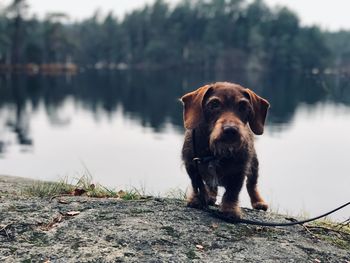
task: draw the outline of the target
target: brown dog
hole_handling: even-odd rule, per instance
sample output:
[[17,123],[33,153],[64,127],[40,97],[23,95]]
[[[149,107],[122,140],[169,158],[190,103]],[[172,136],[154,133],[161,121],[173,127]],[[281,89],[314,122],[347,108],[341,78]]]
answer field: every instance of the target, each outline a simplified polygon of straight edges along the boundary
[[260,195],[257,188],[258,170],[258,161],[254,147],[254,138],[253,131],[257,136],[263,133],[265,120],[269,106],[268,102],[251,91],[236,84],[225,82],[218,82],[200,88],[183,96],[181,99],[184,105],[184,124],[186,131],[182,154],[186,169],[191,179],[193,192],[188,201],[188,206],[200,208],[215,204],[219,185],[226,189],[222,199],[221,211],[235,218],[240,218],[240,209],[238,205],[238,199],[245,177],[247,177],[247,188],[253,208],[267,211],[268,207]]

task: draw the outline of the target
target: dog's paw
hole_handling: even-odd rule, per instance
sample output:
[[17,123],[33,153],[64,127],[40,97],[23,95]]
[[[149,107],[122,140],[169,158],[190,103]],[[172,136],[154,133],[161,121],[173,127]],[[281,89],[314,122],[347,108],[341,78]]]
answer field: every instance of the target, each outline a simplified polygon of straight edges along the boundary
[[216,198],[210,197],[209,197],[208,201],[208,205],[211,206],[215,206],[216,202]]
[[224,205],[222,204],[220,208],[220,212],[226,217],[236,220],[242,218],[242,215],[241,210],[239,206],[230,206]]
[[252,203],[252,207],[255,209],[260,210],[267,211],[268,207],[268,206],[265,202],[261,201],[259,202]]
[[204,200],[202,200],[198,197],[200,196],[195,196],[193,197],[189,200],[187,202],[187,206],[191,208],[202,209],[207,207],[208,205],[206,201]]

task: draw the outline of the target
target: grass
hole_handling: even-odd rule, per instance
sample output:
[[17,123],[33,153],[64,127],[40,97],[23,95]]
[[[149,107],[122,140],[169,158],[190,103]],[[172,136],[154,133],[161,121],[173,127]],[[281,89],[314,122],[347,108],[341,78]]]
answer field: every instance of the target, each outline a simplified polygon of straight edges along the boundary
[[314,235],[318,238],[332,243],[337,246],[344,249],[350,249],[350,218],[340,223],[334,222],[328,219],[320,220],[315,221],[306,225],[307,229]]
[[[29,186],[25,187],[22,192],[22,195],[38,197],[47,197],[51,198],[55,196],[65,195],[80,196],[82,195],[90,197],[101,198],[117,198],[125,200],[137,200],[146,197],[146,190],[144,185],[141,185],[140,190],[135,187],[127,190],[120,190],[118,191],[93,182],[93,177],[91,173],[84,163],[82,163],[84,169],[83,174],[74,179],[70,183],[67,177],[62,179],[57,182],[52,182],[38,181]],[[173,199],[178,199],[182,200],[186,199],[186,192],[180,189],[172,189],[165,194],[165,197]]]
[[[140,190],[133,188],[125,190],[115,190],[104,186],[100,184],[93,183],[93,178],[87,170],[83,175],[79,177],[72,180],[74,182],[70,182],[67,177],[62,179],[57,182],[52,182],[38,181],[26,187],[22,190],[22,194],[27,196],[38,197],[48,197],[50,198],[55,196],[66,195],[78,196],[82,195],[90,197],[101,198],[117,198],[125,200],[137,200],[143,198],[147,196],[144,187]],[[166,198],[185,200],[186,198],[186,194],[183,190],[179,189],[172,189],[165,194]]]
[[[350,249],[350,218],[342,222],[336,222],[332,220],[332,219],[328,217],[324,217],[323,219],[319,219],[306,224],[304,224],[306,230],[315,238],[329,242],[343,249]],[[298,214],[297,218],[302,219],[306,219],[310,217],[309,213],[307,211],[303,211]],[[284,212],[288,217],[295,217],[289,212]],[[280,212],[274,208],[272,212],[277,214]]]
[[186,200],[186,191],[183,190],[179,188],[175,188],[170,190],[165,194],[165,197],[173,199],[182,200]]
[[73,181],[76,183],[70,183],[67,178],[62,179],[57,182],[48,182],[38,181],[27,187],[22,191],[22,194],[27,196],[42,197],[47,197],[51,198],[55,196],[65,195],[80,196],[84,196],[100,198],[117,198],[125,200],[136,200],[141,198],[143,196],[135,189],[127,190],[123,190],[117,191],[98,184],[93,183],[92,176],[87,170],[83,175]]
[[70,184],[67,183],[66,179],[63,179],[58,182],[46,182],[38,181],[29,186],[25,187],[23,191],[22,190],[22,194],[30,196],[43,197],[51,197],[57,195],[69,194],[70,193],[74,190],[74,186]]

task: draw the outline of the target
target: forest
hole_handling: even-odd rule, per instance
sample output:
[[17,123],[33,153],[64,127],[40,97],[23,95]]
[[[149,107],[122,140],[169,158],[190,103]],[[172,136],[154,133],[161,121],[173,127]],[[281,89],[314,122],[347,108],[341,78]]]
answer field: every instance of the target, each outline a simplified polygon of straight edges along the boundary
[[350,31],[330,32],[323,31],[316,26],[302,26],[298,17],[295,13],[284,7],[270,8],[261,0],[248,1],[242,0],[184,0],[175,6],[170,6],[166,1],[158,0],[152,4],[131,12],[120,19],[111,13],[104,16],[97,11],[87,20],[73,22],[63,13],[52,13],[41,19],[34,15],[29,15],[30,7],[26,0],[13,0],[9,6],[0,6],[0,70],[16,70],[26,67],[33,68],[46,65],[69,65],[73,68],[118,69],[161,69],[184,68],[203,70],[232,70],[236,69],[261,70],[300,70],[304,71],[332,69],[336,68],[350,72]]

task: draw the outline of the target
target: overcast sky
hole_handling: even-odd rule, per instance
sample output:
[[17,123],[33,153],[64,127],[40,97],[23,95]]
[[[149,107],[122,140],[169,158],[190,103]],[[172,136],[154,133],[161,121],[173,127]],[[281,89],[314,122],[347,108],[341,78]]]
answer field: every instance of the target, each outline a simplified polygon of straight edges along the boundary
[[[270,6],[279,5],[289,6],[288,7],[297,12],[303,24],[309,25],[316,24],[320,26],[324,29],[336,30],[341,29],[350,29],[350,0],[265,0]],[[151,3],[155,0],[27,0],[31,7],[30,11],[36,13],[42,18],[46,12],[63,12],[69,15],[72,20],[85,18],[90,16],[96,9],[100,9],[103,13],[107,13],[110,9],[115,14],[121,17],[126,13],[136,8],[141,7],[147,3]],[[167,2],[174,4],[181,0],[167,0]],[[10,0],[0,0],[3,3],[10,2]]]

